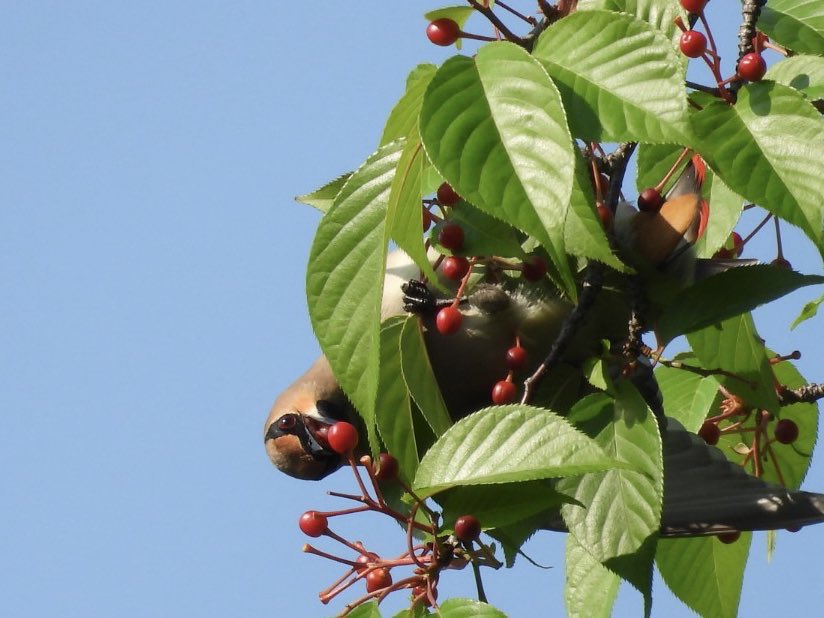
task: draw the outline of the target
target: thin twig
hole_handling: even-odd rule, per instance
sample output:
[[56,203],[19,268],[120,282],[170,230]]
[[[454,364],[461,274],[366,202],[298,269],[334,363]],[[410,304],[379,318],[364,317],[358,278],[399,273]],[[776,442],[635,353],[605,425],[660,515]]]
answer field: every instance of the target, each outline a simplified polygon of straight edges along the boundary
[[476,10],[485,16],[504,36],[509,41],[528,49],[527,45],[523,38],[513,33],[494,13],[491,8],[483,6],[483,5],[475,0],[468,0],[469,4]]

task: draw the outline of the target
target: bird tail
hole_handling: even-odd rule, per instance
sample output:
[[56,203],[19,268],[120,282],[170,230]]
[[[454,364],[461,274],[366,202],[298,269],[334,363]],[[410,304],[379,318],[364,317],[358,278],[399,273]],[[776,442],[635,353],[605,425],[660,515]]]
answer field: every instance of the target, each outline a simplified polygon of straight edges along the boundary
[[800,527],[824,521],[824,495],[801,491],[791,491],[749,475],[743,468],[729,461],[719,449],[708,445],[699,437],[688,431],[678,422],[669,418],[663,435],[664,479],[664,497],[661,524],[661,537],[703,536],[733,531],[764,530]]

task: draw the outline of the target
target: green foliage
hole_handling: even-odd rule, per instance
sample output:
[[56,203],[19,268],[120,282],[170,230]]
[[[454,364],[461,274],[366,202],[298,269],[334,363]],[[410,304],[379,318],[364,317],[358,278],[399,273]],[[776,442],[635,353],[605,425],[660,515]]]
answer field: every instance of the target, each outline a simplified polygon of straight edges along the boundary
[[[365,421],[373,454],[384,448],[394,454],[414,492],[440,506],[443,534],[449,534],[458,515],[472,512],[501,544],[509,567],[523,542],[541,528],[568,529],[565,602],[570,616],[609,616],[621,578],[640,590],[650,613],[653,559],[672,591],[699,615],[735,616],[751,535],[727,546],[713,537],[659,540],[664,484],[660,423],[636,388],[620,376],[628,361],[617,352],[628,337],[629,306],[643,307],[646,327],[664,344],[685,333],[691,351],[656,367],[665,413],[696,432],[729,394],[739,398],[747,416],[721,436],[721,451],[753,472],[751,427],[761,417],[768,436],[779,419],[793,419],[801,432],[794,444],[771,443],[758,473],[767,481],[798,488],[807,470],[819,429],[815,403],[781,404],[775,384],[796,388],[806,383],[789,361],[774,363],[749,312],[803,287],[824,283],[824,277],[763,265],[742,266],[696,281],[670,267],[642,264],[598,214],[592,171],[600,142],[637,141],[637,189],[659,185],[688,146],[710,166],[701,191],[711,210],[707,231],[694,249],[708,259],[726,242],[748,201],[801,229],[820,253],[824,254],[824,120],[811,102],[824,98],[824,13],[820,3],[771,0],[758,25],[775,41],[801,54],[772,65],[763,82],[746,84],[727,99],[685,89],[685,58],[677,51],[675,17],[686,14],[669,0],[580,0],[578,11],[555,21],[523,45],[497,41],[481,45],[474,55],[454,55],[438,67],[425,64],[411,70],[404,93],[389,115],[378,149],[359,169],[297,199],[323,211],[307,269],[307,294],[312,325],[341,385]],[[605,265],[604,285],[600,315],[585,319],[568,353],[524,404],[499,405],[451,415],[429,358],[434,332],[431,319],[391,317],[381,325],[385,260],[391,243],[407,252],[440,298],[454,294],[431,266],[435,253],[450,254],[437,240],[444,221],[423,236],[423,205],[434,217],[462,226],[465,243],[453,253],[477,258],[480,274],[466,281],[471,302],[481,280],[533,297],[551,297],[571,312],[593,264]],[[406,615],[503,616],[496,608],[475,601],[452,599],[429,611],[419,608]],[[529,289],[521,264],[533,252],[549,257],[548,277]],[[428,13],[427,20],[447,16],[463,24],[475,10],[462,5]],[[438,204],[432,194],[446,180],[462,198],[454,205]],[[792,326],[814,318],[823,296],[806,305]],[[466,315],[488,312],[506,321],[513,310],[471,307]],[[376,603],[356,608],[350,616],[379,616]],[[687,163],[688,156],[664,185],[665,195]],[[528,337],[517,324],[507,335]]]

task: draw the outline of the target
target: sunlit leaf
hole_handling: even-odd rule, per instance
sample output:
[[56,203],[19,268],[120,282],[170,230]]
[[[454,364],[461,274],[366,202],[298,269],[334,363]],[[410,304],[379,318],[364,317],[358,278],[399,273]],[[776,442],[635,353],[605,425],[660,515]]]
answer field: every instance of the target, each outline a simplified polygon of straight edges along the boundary
[[763,78],[773,80],[798,91],[807,98],[812,100],[824,99],[824,57],[807,55],[797,55],[785,59],[769,67]]
[[567,538],[566,553],[566,582],[564,595],[568,616],[572,618],[607,618],[612,615],[612,610],[621,580],[616,574],[605,567],[580,545],[575,536],[570,534]]
[[430,449],[421,461],[414,485],[417,490],[429,494],[453,486],[512,482],[562,477],[604,470],[623,465],[608,456],[595,442],[573,427],[563,418],[550,411],[521,405],[507,405],[486,408],[463,419],[450,428]]
[[393,177],[403,146],[403,142],[394,142],[377,151],[353,175],[338,195],[333,206],[319,224],[312,247],[307,272],[307,299],[313,328],[339,382],[365,420],[373,449],[378,448],[374,428],[374,410],[378,378],[380,343],[380,311],[387,243],[384,221]]
[[683,71],[680,59],[668,38],[649,24],[629,15],[604,11],[580,11],[556,22],[540,35],[533,53],[546,67],[561,92],[573,135],[582,139],[599,141],[690,142],[690,129],[687,120],[687,102],[683,84]]
[[820,197],[824,192],[824,175],[820,171],[820,161],[824,160],[824,142],[820,139],[824,131],[824,119],[797,91],[773,82],[750,83],[739,91],[737,103],[733,106],[723,103],[713,103],[691,116],[696,132],[703,141],[702,154],[728,187],[748,200],[763,206],[771,212],[801,228],[818,247],[824,253],[824,205]]
[[318,189],[307,194],[295,197],[296,201],[313,207],[323,212],[327,212],[332,205],[336,197],[348,179],[351,177],[352,173],[348,173],[342,175],[327,183]]
[[481,48],[474,59],[461,56],[453,57],[443,64],[429,86],[421,113],[421,134],[429,158],[442,175],[466,200],[479,208],[512,224],[536,238],[548,251],[568,293],[574,296],[575,291],[564,245],[564,228],[572,187],[575,153],[557,90],[544,69],[521,48],[509,43],[495,43]]
[[795,329],[799,324],[816,316],[820,305],[824,302],[824,293],[823,295],[817,299],[806,304],[797,318],[793,322],[791,326],[791,330]]

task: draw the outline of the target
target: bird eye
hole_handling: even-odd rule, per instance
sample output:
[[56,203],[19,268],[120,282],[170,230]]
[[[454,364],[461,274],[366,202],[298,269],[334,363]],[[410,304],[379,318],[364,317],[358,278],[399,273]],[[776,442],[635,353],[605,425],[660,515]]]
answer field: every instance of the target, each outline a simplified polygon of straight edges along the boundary
[[288,431],[292,429],[296,426],[297,420],[297,415],[293,414],[286,414],[277,420],[277,425],[279,430],[284,431]]

